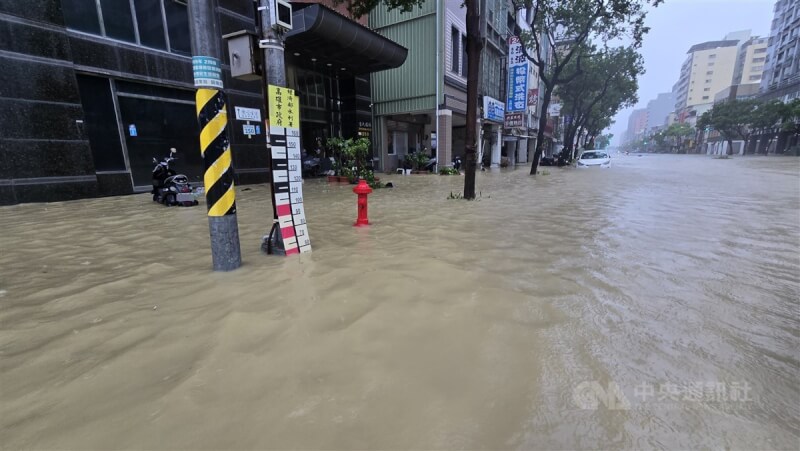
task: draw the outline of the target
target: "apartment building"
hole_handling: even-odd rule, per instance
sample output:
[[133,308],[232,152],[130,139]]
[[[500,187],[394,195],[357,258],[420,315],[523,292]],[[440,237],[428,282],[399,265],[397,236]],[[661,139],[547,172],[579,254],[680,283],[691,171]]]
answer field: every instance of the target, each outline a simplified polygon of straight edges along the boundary
[[731,85],[733,78],[738,58],[740,41],[733,39],[711,41],[694,45],[689,49],[687,58],[682,65],[679,80],[674,87],[675,103],[674,108],[680,122],[692,117],[698,117],[712,107],[715,94]]
[[762,96],[766,99],[779,99],[783,101],[787,101],[800,97],[800,3],[796,0],[777,0],[774,6],[774,14],[764,64],[764,71],[761,81],[761,88]]
[[764,37],[752,37],[746,41],[740,46],[733,78],[732,85],[737,85],[760,84],[764,70],[768,45],[768,39]]
[[648,119],[648,112],[646,108],[641,109],[636,109],[630,114],[628,122],[628,127],[626,131],[626,142],[634,142],[642,138],[647,129]]
[[674,110],[675,99],[673,93],[661,93],[654,99],[648,102],[646,110],[647,110],[647,119],[646,130],[651,130],[656,128],[665,126],[669,113]]

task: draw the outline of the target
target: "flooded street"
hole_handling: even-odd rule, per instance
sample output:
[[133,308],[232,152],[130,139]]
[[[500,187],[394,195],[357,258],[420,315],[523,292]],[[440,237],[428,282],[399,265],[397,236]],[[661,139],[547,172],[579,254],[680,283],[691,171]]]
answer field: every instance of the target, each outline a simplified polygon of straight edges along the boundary
[[271,216],[268,186],[240,187],[237,202],[244,266],[231,273],[212,273],[206,207],[166,208],[152,203],[148,195],[0,207],[0,441],[4,448],[121,449],[560,449],[677,448],[798,449],[800,425],[800,160],[780,157],[715,160],[707,156],[616,157],[610,169],[541,168],[550,174],[528,177],[528,167],[478,174],[479,201],[447,200],[448,194],[463,190],[463,177],[381,176],[397,186],[370,195],[371,228],[352,228],[356,210],[352,187],[328,185],[324,180],[306,181],[304,195],[313,253],[289,258],[265,256],[258,250]]

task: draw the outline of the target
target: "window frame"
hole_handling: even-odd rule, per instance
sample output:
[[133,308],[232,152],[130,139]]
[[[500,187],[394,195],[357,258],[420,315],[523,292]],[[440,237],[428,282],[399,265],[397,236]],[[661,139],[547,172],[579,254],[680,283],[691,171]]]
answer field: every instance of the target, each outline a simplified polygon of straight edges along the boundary
[[461,32],[457,27],[451,25],[451,64],[450,68],[452,73],[458,74],[460,69],[460,57],[461,53],[459,49]]
[[[100,0],[83,0],[87,5],[89,11],[94,11],[94,15],[99,23],[99,34],[92,31],[85,31],[79,28],[72,27],[69,23],[64,22],[67,30],[99,37],[156,51],[166,52],[171,54],[190,57],[192,55],[180,49],[176,49],[171,41],[169,34],[169,23],[166,12],[165,2],[170,2],[188,8],[188,4],[186,0],[157,0],[158,12],[162,25],[162,30],[164,41],[164,48],[143,44],[141,37],[138,14],[137,16],[136,0],[128,0],[127,2],[131,18],[131,24],[134,35],[134,40],[130,41],[114,37],[109,35],[107,29],[103,15],[103,9]],[[187,12],[187,25],[188,23],[188,10]]]

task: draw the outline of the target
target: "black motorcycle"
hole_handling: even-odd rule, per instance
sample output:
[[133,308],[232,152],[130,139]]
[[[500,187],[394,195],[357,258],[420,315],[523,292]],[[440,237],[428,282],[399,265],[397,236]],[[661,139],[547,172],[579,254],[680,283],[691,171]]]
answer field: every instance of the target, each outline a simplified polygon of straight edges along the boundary
[[169,156],[165,157],[160,163],[155,157],[152,162],[156,164],[152,172],[152,182],[153,188],[151,192],[153,196],[153,201],[160,203],[166,206],[193,206],[198,204],[188,179],[185,175],[176,173],[169,165],[177,159],[172,156],[177,153],[176,148],[171,148]]

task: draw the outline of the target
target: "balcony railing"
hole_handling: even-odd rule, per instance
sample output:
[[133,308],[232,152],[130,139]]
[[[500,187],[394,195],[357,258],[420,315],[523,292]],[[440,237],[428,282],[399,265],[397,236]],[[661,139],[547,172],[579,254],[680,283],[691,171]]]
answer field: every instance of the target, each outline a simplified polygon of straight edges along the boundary
[[799,73],[778,82],[774,82],[768,85],[768,91],[774,90],[798,83],[800,83],[800,73]]

